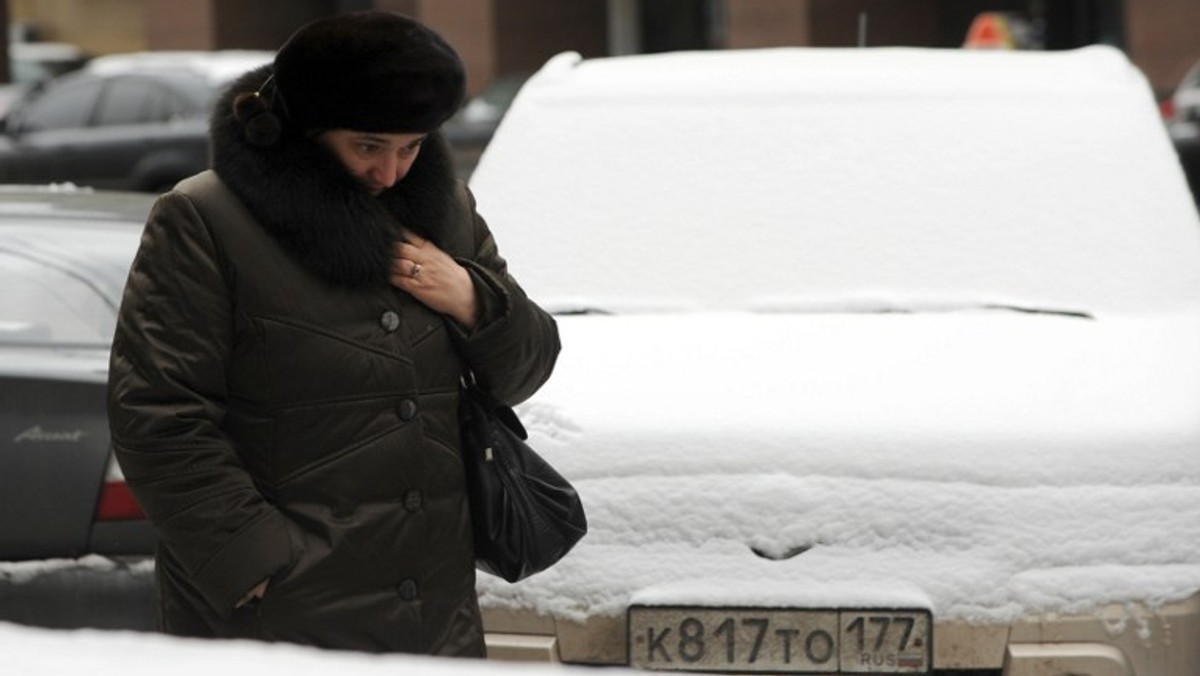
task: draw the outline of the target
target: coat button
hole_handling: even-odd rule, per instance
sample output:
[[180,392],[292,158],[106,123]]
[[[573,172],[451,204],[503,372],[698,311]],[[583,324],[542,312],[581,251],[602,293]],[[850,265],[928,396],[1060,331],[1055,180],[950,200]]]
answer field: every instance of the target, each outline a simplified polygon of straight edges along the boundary
[[411,579],[405,579],[398,585],[397,592],[402,600],[409,601],[416,599],[418,592],[417,583]]
[[380,326],[386,331],[390,333],[396,331],[400,325],[400,318],[398,313],[391,310],[389,310],[382,313],[379,320]]
[[408,421],[415,417],[417,410],[416,402],[411,399],[404,399],[399,404],[397,411],[400,418],[404,421]]
[[418,511],[422,508],[423,502],[423,497],[420,491],[416,490],[409,490],[404,497],[404,506],[407,511],[412,512]]

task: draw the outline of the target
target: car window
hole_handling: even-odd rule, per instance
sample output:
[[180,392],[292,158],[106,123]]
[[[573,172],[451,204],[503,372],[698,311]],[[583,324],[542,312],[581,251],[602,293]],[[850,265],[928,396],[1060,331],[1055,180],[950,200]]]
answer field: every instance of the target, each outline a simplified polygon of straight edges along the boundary
[[101,82],[91,79],[80,79],[48,89],[44,94],[19,111],[16,121],[16,127],[21,131],[36,131],[79,128],[87,125],[101,92]]
[[109,83],[99,106],[95,122],[96,126],[109,126],[157,122],[166,122],[187,112],[188,107],[185,101],[164,86],[154,81],[131,78],[117,78]]
[[114,327],[114,312],[109,303],[95,288],[65,267],[53,265],[0,249],[0,345],[107,345]]
[[151,88],[147,82],[124,78],[118,78],[108,83],[98,108],[95,122],[96,126],[109,126],[135,124],[144,121]]
[[146,120],[165,122],[189,114],[193,109],[184,98],[162,85],[154,85],[148,92],[146,112]]

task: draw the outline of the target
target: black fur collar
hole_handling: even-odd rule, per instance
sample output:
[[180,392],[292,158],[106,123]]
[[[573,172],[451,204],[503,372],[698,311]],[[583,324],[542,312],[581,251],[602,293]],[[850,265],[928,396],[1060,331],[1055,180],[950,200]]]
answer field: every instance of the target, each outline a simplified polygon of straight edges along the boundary
[[244,203],[266,230],[307,269],[337,286],[362,287],[388,283],[392,245],[398,238],[400,224],[440,244],[455,206],[456,181],[450,152],[439,133],[430,134],[406,178],[376,198],[363,188],[328,151],[299,134],[286,131],[276,144],[263,148],[248,143],[232,111],[232,101],[240,93],[257,91],[270,74],[272,66],[268,65],[242,76],[219,100],[212,115],[210,131],[213,169]]

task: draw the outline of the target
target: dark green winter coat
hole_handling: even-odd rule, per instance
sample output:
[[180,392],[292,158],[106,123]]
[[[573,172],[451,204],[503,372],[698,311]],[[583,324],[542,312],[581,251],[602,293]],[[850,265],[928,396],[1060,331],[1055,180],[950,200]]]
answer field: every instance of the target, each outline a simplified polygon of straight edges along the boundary
[[[509,404],[528,398],[549,376],[560,346],[554,320],[528,299],[509,273],[466,188],[454,178],[448,153],[436,135],[428,140],[406,178],[377,198],[362,189],[330,154],[305,138],[289,137],[268,149],[248,145],[227,109],[234,94],[259,88],[270,68],[248,74],[217,104],[212,130],[214,169],[186,181],[159,199],[149,218],[127,285],[113,344],[109,388],[109,413],[114,449],[127,480],[161,536],[156,562],[163,630],[179,635],[258,638],[349,649],[481,656],[483,647],[457,419],[459,380],[466,364]],[[386,282],[399,223],[429,238],[469,268],[482,309],[481,323],[470,333]],[[263,600],[235,609],[238,600],[265,577],[271,580]]]

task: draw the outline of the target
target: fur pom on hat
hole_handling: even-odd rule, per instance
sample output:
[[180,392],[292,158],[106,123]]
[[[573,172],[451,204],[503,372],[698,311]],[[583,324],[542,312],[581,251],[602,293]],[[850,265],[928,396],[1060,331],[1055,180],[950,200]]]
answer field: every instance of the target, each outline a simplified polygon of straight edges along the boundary
[[[294,33],[275,55],[273,80],[260,93],[270,109],[267,116],[282,120],[278,128],[264,122],[251,100],[235,102],[238,117],[247,121],[248,138],[257,145],[270,145],[284,128],[296,132],[318,129],[342,129],[386,133],[421,133],[433,131],[458,110],[465,97],[465,70],[455,50],[435,32],[410,17],[390,12],[371,11],[343,14],[311,22]],[[253,126],[265,127],[260,135],[251,134]]]

